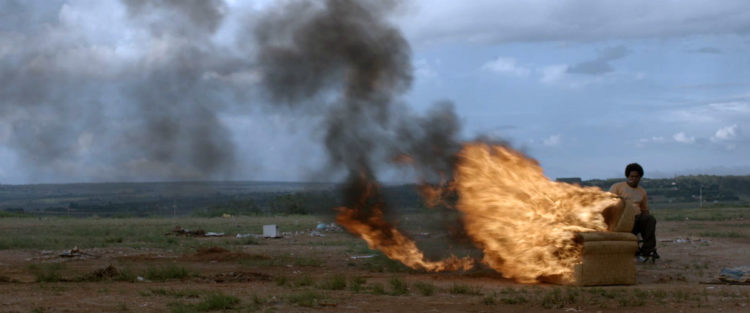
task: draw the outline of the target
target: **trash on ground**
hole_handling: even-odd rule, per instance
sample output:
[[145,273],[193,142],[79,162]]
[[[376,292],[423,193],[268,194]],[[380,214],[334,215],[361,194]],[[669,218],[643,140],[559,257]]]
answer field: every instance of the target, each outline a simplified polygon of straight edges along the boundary
[[314,230],[310,232],[310,236],[313,237],[325,237],[326,235]]
[[371,254],[373,255],[368,255],[354,256],[350,256],[351,259],[363,259],[372,258],[376,256],[375,254]]
[[64,252],[59,255],[61,257],[79,257],[85,254],[81,252],[77,246],[72,249],[63,251]]
[[175,228],[171,231],[173,232],[166,234],[168,235],[170,234],[180,236],[187,236],[191,237],[196,236],[201,236],[199,237],[205,236],[206,232],[205,231],[201,229],[193,230],[188,229],[184,229],[179,226],[175,226]]
[[659,240],[662,242],[671,242],[680,244],[687,243],[710,243],[710,240],[708,240],[701,238],[692,238],[689,237],[685,238],[667,239]]
[[750,266],[741,266],[743,267],[727,268],[722,268],[719,275],[719,280],[726,283],[735,284],[750,284]]
[[259,234],[250,234],[252,233],[243,234],[239,233],[234,237],[239,238],[245,238],[252,237],[256,238],[261,237],[263,236]]
[[316,230],[320,231],[335,232],[342,232],[343,230],[341,227],[334,223],[325,223],[319,222],[316,227]]
[[272,224],[268,225],[263,225],[263,237],[266,238],[279,238],[280,236],[277,225],[275,224]]
[[220,237],[225,235],[225,233],[211,232],[206,232],[205,235],[207,237]]

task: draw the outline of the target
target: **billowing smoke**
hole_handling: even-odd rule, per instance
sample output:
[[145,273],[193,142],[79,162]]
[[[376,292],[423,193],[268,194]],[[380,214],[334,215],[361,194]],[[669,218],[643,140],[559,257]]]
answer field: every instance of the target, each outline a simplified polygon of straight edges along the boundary
[[[212,38],[224,19],[226,8],[223,1],[123,0],[126,24],[88,29],[68,3],[52,2],[2,1],[0,11],[13,13],[14,19],[4,19],[0,24],[0,143],[14,152],[34,181],[65,180],[67,176],[88,180],[220,179],[228,177],[235,165],[235,149],[227,130],[218,117],[236,87],[218,79],[250,67],[250,63],[215,45]],[[109,38],[108,27],[130,29],[126,34],[139,43],[135,47],[117,43],[124,38]],[[109,12],[116,3],[91,3],[100,8],[89,12]],[[108,43],[98,45],[87,41]]]
[[417,174],[422,181],[437,183],[448,178],[451,173],[453,157],[460,148],[457,139],[459,125],[450,103],[440,103],[424,117],[413,115],[398,97],[409,88],[412,80],[409,45],[398,30],[388,23],[385,15],[396,5],[391,2],[336,0],[327,0],[322,2],[301,1],[288,4],[264,17],[256,29],[259,66],[270,97],[277,103],[324,115],[324,142],[332,168],[344,168],[348,174],[345,201],[337,220],[351,231],[363,236],[372,247],[380,249],[408,265],[434,270],[466,268],[471,262],[455,259],[439,264],[426,261],[410,240],[402,235],[384,220],[384,211],[388,208],[379,190],[377,174],[382,167],[404,162],[415,166]]
[[420,174],[427,178],[435,178],[436,170],[449,174],[451,165],[448,161],[460,147],[457,142],[458,121],[449,102],[441,103],[431,110],[426,117],[415,116],[398,98],[410,87],[412,79],[409,45],[398,30],[386,22],[385,15],[395,4],[391,2],[329,0],[321,2],[301,1],[288,4],[264,17],[256,28],[258,47],[258,66],[262,73],[264,84],[274,102],[325,115],[325,134],[324,142],[332,165],[345,168],[354,177],[374,178],[378,166],[391,162],[401,156],[406,156],[420,166]]

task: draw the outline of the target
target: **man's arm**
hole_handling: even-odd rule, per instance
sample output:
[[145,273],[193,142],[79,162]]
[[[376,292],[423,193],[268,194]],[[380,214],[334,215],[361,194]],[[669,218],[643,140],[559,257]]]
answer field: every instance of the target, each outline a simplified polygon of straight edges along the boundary
[[646,192],[644,191],[643,199],[640,204],[640,206],[641,214],[645,215],[649,215],[650,212],[648,206],[648,197]]

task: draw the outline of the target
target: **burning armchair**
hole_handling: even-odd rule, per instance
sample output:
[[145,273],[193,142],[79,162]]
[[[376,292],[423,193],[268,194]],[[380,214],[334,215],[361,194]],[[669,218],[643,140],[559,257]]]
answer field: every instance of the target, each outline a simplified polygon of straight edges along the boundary
[[633,226],[634,218],[632,210],[624,210],[624,205],[622,201],[604,210],[603,214],[609,230],[605,232],[582,232],[577,234],[576,239],[583,247],[582,254],[582,262],[574,267],[574,276],[575,284],[584,286],[599,285],[636,284],[636,270],[633,257],[637,249],[637,237],[630,232]]

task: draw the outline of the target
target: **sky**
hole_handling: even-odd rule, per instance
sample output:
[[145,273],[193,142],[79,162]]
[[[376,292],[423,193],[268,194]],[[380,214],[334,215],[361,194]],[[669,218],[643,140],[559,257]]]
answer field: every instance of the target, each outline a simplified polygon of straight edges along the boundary
[[[532,1],[386,1],[388,5],[362,5],[405,39],[412,75],[391,96],[405,116],[429,115],[438,103],[449,103],[460,125],[459,140],[487,139],[506,142],[538,161],[548,177],[621,178],[626,163],[640,162],[649,178],[696,174],[750,175],[750,2],[743,0],[714,1]],[[327,123],[332,115],[318,106],[277,105],[279,97],[268,97],[267,82],[273,75],[262,63],[267,43],[289,41],[280,30],[263,44],[264,27],[293,28],[297,21],[280,19],[283,23],[268,23],[286,10],[317,10],[326,3],[312,0],[310,6],[292,6],[299,1],[49,0],[0,0],[0,184],[133,181],[197,180],[335,181],[341,176],[330,172]],[[398,168],[378,167],[383,181],[406,181],[415,174]],[[337,92],[335,85],[313,98]]]

